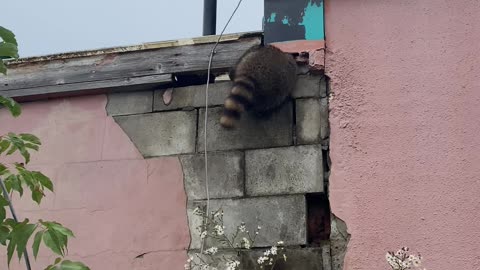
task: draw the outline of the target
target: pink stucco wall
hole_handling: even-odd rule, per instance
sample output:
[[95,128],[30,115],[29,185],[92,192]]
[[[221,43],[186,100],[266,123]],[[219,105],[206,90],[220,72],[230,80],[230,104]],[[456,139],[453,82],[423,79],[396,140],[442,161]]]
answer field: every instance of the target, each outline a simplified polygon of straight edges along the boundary
[[[17,215],[21,218],[55,220],[72,229],[77,236],[69,243],[69,258],[83,261],[93,269],[136,269],[140,270],[167,269],[182,269],[186,259],[186,249],[190,242],[186,214],[186,198],[183,185],[183,176],[179,160],[174,157],[156,158],[144,160],[131,141],[111,117],[107,116],[105,110],[106,96],[100,95],[29,103],[23,104],[23,113],[19,119],[12,119],[4,109],[0,110],[0,134],[10,131],[19,132],[30,132],[40,137],[43,144],[39,153],[33,156],[30,168],[40,170],[52,178],[55,185],[55,193],[47,194],[40,208],[31,202],[28,194],[21,200],[15,199]],[[43,269],[56,258],[49,255],[45,248],[41,246],[40,257],[33,269]],[[26,269],[15,262],[12,269]],[[2,268],[6,265],[4,256],[0,261]]]
[[480,2],[475,0],[373,1],[341,0],[327,0],[325,4],[326,30],[326,71],[331,80],[332,98],[330,104],[332,173],[330,177],[330,199],[333,213],[345,221],[352,236],[348,248],[344,269],[388,269],[384,257],[385,251],[406,245],[424,254],[426,268],[440,270],[463,269],[480,269],[480,31]]

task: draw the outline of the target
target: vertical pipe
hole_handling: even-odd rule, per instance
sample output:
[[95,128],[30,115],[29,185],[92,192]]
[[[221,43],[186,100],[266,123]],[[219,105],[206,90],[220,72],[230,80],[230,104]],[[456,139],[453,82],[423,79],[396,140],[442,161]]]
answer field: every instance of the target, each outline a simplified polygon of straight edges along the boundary
[[203,35],[215,35],[216,33],[216,28],[217,6],[217,0],[204,0],[203,24]]

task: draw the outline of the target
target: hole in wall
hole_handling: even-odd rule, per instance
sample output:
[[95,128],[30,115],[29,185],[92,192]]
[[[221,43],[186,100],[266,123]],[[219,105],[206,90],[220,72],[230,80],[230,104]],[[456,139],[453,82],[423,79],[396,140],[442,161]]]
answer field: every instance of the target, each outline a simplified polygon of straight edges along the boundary
[[330,228],[331,224],[330,219],[330,207],[327,195],[324,193],[312,193],[306,195],[307,207],[307,242],[309,246],[320,246],[322,241],[329,240],[330,236]]

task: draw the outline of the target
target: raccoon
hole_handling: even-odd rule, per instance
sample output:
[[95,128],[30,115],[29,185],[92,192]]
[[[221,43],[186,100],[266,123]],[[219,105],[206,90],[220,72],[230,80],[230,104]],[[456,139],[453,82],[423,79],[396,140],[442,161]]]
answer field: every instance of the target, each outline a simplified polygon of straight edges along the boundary
[[265,116],[281,106],[287,100],[295,86],[297,78],[297,64],[291,55],[286,54],[276,47],[269,45],[263,46],[259,45],[251,48],[244,53],[229,74],[230,79],[234,82],[229,96],[225,99],[224,110],[220,119],[220,124],[225,128],[234,128],[237,121],[240,119],[243,112],[251,111],[257,116]]

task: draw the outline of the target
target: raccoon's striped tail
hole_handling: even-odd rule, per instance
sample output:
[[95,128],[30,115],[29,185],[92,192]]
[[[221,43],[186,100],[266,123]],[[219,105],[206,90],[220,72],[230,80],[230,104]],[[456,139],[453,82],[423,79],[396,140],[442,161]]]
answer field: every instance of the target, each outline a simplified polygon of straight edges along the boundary
[[249,110],[252,104],[253,99],[253,95],[254,85],[251,80],[243,79],[235,79],[230,95],[226,99],[224,105],[224,110],[222,115],[220,119],[220,124],[225,128],[234,128],[236,123],[241,117],[242,113]]

